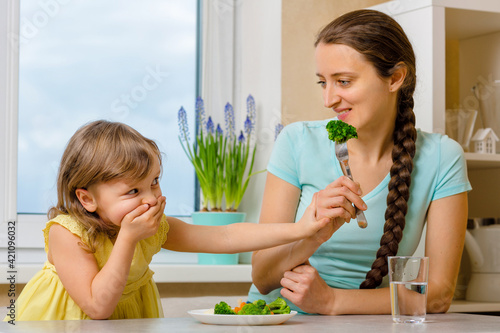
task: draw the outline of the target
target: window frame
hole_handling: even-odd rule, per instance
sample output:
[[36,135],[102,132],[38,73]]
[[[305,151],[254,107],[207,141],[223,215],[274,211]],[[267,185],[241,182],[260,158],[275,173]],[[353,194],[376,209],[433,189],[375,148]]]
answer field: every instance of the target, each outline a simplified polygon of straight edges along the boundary
[[[0,1],[0,12],[2,16],[0,19],[0,49],[5,49],[4,53],[0,53],[0,137],[0,214],[2,217],[0,235],[0,247],[6,247],[7,241],[7,236],[6,232],[9,225],[14,222],[18,228],[17,219],[17,133],[18,124],[17,120],[18,98],[18,71],[19,50],[18,46],[19,32],[19,1],[13,0]],[[1,112],[2,108],[5,112]]]

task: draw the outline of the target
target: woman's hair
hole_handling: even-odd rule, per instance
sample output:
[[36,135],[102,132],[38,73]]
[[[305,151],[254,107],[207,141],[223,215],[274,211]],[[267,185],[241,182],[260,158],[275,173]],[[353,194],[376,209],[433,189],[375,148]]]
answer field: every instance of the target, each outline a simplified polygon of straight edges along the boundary
[[318,35],[315,46],[320,43],[329,44],[341,44],[351,47],[363,55],[365,59],[375,67],[380,77],[389,78],[399,66],[405,66],[407,71],[405,79],[398,93],[397,104],[397,113],[393,135],[394,147],[392,153],[393,164],[390,170],[391,179],[388,186],[387,207],[385,214],[384,232],[380,242],[381,246],[377,252],[375,260],[360,287],[362,289],[374,288],[380,285],[384,276],[388,274],[387,256],[396,255],[402,238],[405,225],[405,216],[407,212],[411,179],[415,149],[416,136],[413,94],[416,86],[416,74],[415,57],[412,46],[400,25],[388,15],[372,10],[358,10],[346,14],[336,19],[326,26]]
[[88,233],[87,245],[90,251],[94,252],[96,247],[99,243],[99,235],[106,234],[111,237],[115,236],[118,230],[117,226],[103,222],[97,214],[89,212],[82,206],[76,195],[76,189],[86,189],[93,184],[110,181],[116,179],[133,179],[142,180],[147,176],[156,161],[161,164],[161,154],[155,142],[146,138],[130,127],[122,123],[100,120],[83,125],[71,138],[63,154],[59,170],[57,182],[57,191],[58,195],[57,204],[48,211],[48,218],[52,219],[61,214],[68,214],[75,218],[84,226]]

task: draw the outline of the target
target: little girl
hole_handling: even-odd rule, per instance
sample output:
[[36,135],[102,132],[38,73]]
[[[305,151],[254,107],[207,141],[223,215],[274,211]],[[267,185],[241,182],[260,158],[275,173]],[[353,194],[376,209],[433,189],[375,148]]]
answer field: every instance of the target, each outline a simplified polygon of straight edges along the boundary
[[16,320],[64,320],[87,319],[154,318],[163,316],[158,290],[152,278],[153,273],[149,268],[152,256],[163,248],[176,251],[192,252],[233,253],[249,251],[276,246],[312,236],[321,229],[323,233],[331,228],[330,219],[315,220],[314,199],[307,212],[298,223],[268,224],[241,223],[214,227],[187,224],[178,219],[164,216],[165,200],[159,185],[161,170],[161,154],[156,144],[125,124],[97,120],[79,129],[69,141],[62,158],[57,182],[58,202],[48,213],[49,221],[44,229],[45,247],[48,259],[43,268],[27,284],[16,302]]

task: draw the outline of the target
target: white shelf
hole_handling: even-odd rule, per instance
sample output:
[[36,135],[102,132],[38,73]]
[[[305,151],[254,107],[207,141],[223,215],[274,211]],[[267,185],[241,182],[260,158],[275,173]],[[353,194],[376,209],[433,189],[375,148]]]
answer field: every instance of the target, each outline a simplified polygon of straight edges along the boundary
[[[153,277],[156,283],[206,283],[229,282],[251,282],[251,265],[247,264],[231,265],[208,265],[186,264],[151,264],[150,267],[155,273]],[[38,271],[42,269],[43,264],[23,264],[17,266],[15,270],[15,282],[23,284],[28,282]],[[0,276],[7,276],[12,275],[4,264],[0,268]]]
[[500,168],[500,154],[491,154],[469,153],[465,153],[465,157],[467,161],[468,168],[473,169],[481,169]]
[[500,312],[500,302],[475,302],[463,300],[453,300],[448,312],[471,312],[469,313],[478,312]]

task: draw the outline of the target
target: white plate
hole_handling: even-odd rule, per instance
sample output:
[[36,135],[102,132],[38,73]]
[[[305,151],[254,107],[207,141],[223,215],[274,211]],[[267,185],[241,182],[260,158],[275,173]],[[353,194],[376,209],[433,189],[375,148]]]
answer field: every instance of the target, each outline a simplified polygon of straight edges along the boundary
[[249,326],[260,325],[275,325],[283,323],[292,317],[297,314],[297,311],[293,311],[289,314],[261,315],[216,315],[213,313],[213,309],[200,309],[198,310],[194,310],[188,311],[189,314],[202,323],[206,324],[225,325],[245,325]]

